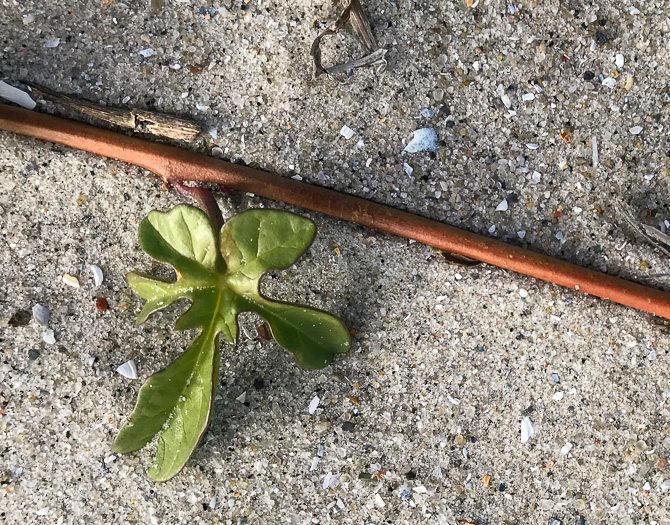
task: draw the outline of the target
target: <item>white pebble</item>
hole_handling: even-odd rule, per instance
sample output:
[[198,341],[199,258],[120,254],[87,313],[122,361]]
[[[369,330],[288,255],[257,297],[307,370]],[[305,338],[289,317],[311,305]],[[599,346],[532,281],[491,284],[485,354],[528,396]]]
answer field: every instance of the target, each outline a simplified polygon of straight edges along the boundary
[[535,99],[535,95],[532,93],[527,93],[522,96],[522,100],[525,101],[531,101]]
[[602,85],[607,86],[605,87],[613,88],[615,87],[617,82],[614,78],[608,77],[609,78],[605,78],[602,82]]
[[246,396],[247,392],[245,390],[244,392],[237,397],[236,396],[236,401],[240,402],[238,403],[244,404],[246,401]]
[[653,350],[649,353],[648,358],[651,362],[652,361],[656,359],[656,354],[655,350]]
[[643,128],[640,126],[635,126],[629,129],[629,130],[632,135],[638,135],[642,132]]
[[487,230],[492,234],[495,233],[496,229],[496,227],[497,226],[493,225]]
[[104,458],[104,463],[107,464],[113,463],[116,459],[117,459],[115,455],[111,455]]
[[552,397],[553,400],[558,401],[562,400],[564,396],[564,392],[563,391],[559,391],[559,392],[554,393]]
[[509,109],[511,106],[511,101],[509,97],[505,94],[503,94],[502,96],[501,94],[501,99],[506,108]]
[[534,425],[529,417],[524,417],[521,423],[521,443],[526,443],[529,439],[536,431]]
[[136,364],[135,366],[134,360],[129,360],[118,367],[116,370],[119,374],[130,379],[138,379]]
[[525,298],[527,298],[529,294],[527,290],[522,288],[522,289],[519,290],[519,293],[520,297]]
[[569,442],[565,442],[567,443],[561,448],[561,454],[566,455],[568,454],[573,447],[573,444]]
[[630,11],[629,11],[631,15],[636,15],[640,14],[640,10],[637,8],[633,6],[634,7],[630,7]]
[[377,493],[375,496],[375,501],[376,505],[380,508],[384,508],[385,507],[385,503],[379,494]]
[[345,137],[345,139],[349,140],[350,139],[354,136],[355,132],[350,128],[348,126],[344,125],[340,130],[340,134]]
[[615,65],[619,68],[623,67],[624,63],[624,58],[623,54],[616,54],[615,59]]
[[532,175],[532,177],[533,181],[538,182],[540,182],[542,177],[540,173],[538,171],[534,171]]
[[506,199],[504,199],[504,200],[500,202],[496,209],[496,211],[500,211],[503,212],[508,210],[508,203]]
[[525,230],[521,230],[517,232],[517,236],[518,235],[520,239],[524,239],[526,235],[526,231]]
[[56,343],[54,332],[52,329],[48,329],[44,331],[43,335],[43,339],[45,343],[52,345]]
[[529,149],[533,150],[537,150],[539,147],[539,145],[534,143],[527,143],[526,145]]
[[141,49],[139,52],[139,54],[145,58],[151,57],[154,53],[154,50],[151,48],[144,48],[146,49]]
[[60,42],[60,38],[53,38],[45,41],[44,46],[46,48],[57,48]]
[[411,176],[413,172],[413,168],[407,163],[404,163],[404,169],[405,173],[409,176]]
[[320,402],[320,398],[316,395],[311,401],[309,405],[308,410],[309,414],[312,415],[314,414]]
[[647,174],[643,177],[647,180],[652,180],[654,178],[654,174],[652,173],[648,174]]

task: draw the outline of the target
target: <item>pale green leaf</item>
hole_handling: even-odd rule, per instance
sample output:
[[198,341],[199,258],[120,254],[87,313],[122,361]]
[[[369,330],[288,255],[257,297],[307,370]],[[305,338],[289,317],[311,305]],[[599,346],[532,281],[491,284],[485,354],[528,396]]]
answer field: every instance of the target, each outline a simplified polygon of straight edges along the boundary
[[146,302],[137,320],[140,324],[150,315],[180,299],[188,299],[193,303],[175,324],[177,330],[200,329],[200,334],[184,354],[164,370],[150,377],[140,390],[136,407],[128,423],[121,431],[114,445],[114,450],[122,453],[140,449],[156,435],[160,434],[155,462],[148,473],[153,480],[166,480],[178,473],[194,450],[206,429],[216,389],[219,359],[218,334],[222,333],[231,343],[237,339],[237,315],[245,311],[256,312],[267,320],[278,344],[293,352],[299,364],[306,368],[320,368],[330,363],[335,354],[347,351],[350,345],[348,332],[340,320],[324,312],[306,307],[273,301],[259,294],[260,279],[266,270],[287,268],[309,247],[316,233],[312,221],[287,212],[260,210],[246,212],[228,221],[219,232],[214,232],[205,214],[196,208],[181,205],[166,213],[151,212],[139,227],[139,241],[144,250],[157,260],[171,264],[177,271],[177,280],[173,282],[134,272],[128,275],[128,283]]

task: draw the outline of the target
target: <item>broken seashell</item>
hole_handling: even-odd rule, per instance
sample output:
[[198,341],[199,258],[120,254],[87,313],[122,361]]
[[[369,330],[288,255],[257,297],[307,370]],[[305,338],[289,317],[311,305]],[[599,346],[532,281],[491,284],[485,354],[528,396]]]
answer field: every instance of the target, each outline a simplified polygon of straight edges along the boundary
[[98,287],[102,284],[103,280],[103,274],[102,269],[95,265],[90,265],[90,268],[93,275],[95,287]]
[[116,370],[118,373],[130,379],[138,379],[137,369],[134,360],[129,360],[118,367]]

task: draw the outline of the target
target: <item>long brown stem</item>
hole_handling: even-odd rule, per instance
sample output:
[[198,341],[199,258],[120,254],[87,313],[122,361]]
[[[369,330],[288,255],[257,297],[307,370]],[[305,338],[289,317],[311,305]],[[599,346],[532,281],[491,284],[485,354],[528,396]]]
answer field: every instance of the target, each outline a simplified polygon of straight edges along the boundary
[[299,206],[424,243],[448,251],[626,305],[670,319],[670,294],[488,238],[441,223],[346,194],[275,175],[259,170],[233,164],[200,154],[119,134],[87,125],[0,104],[0,129],[58,143],[120,160],[143,167],[159,175],[167,182],[180,181],[212,182],[244,192],[250,192],[272,199]]

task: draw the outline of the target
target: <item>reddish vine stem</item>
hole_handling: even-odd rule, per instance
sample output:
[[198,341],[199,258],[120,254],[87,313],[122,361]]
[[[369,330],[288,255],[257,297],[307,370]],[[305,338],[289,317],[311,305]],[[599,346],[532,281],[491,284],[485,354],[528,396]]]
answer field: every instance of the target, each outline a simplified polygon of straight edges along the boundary
[[271,199],[313,210],[410,239],[448,251],[626,305],[670,319],[670,294],[479,235],[438,222],[343,193],[227,162],[172,146],[155,143],[51,116],[0,104],[0,129],[65,145],[105,156],[143,167],[159,175],[168,183],[187,181],[211,182],[243,192],[249,192]]
[[201,209],[207,214],[213,227],[214,231],[219,231],[224,223],[221,211],[211,191],[201,187],[193,187],[184,185],[182,181],[176,180],[170,181],[179,193],[196,201]]

